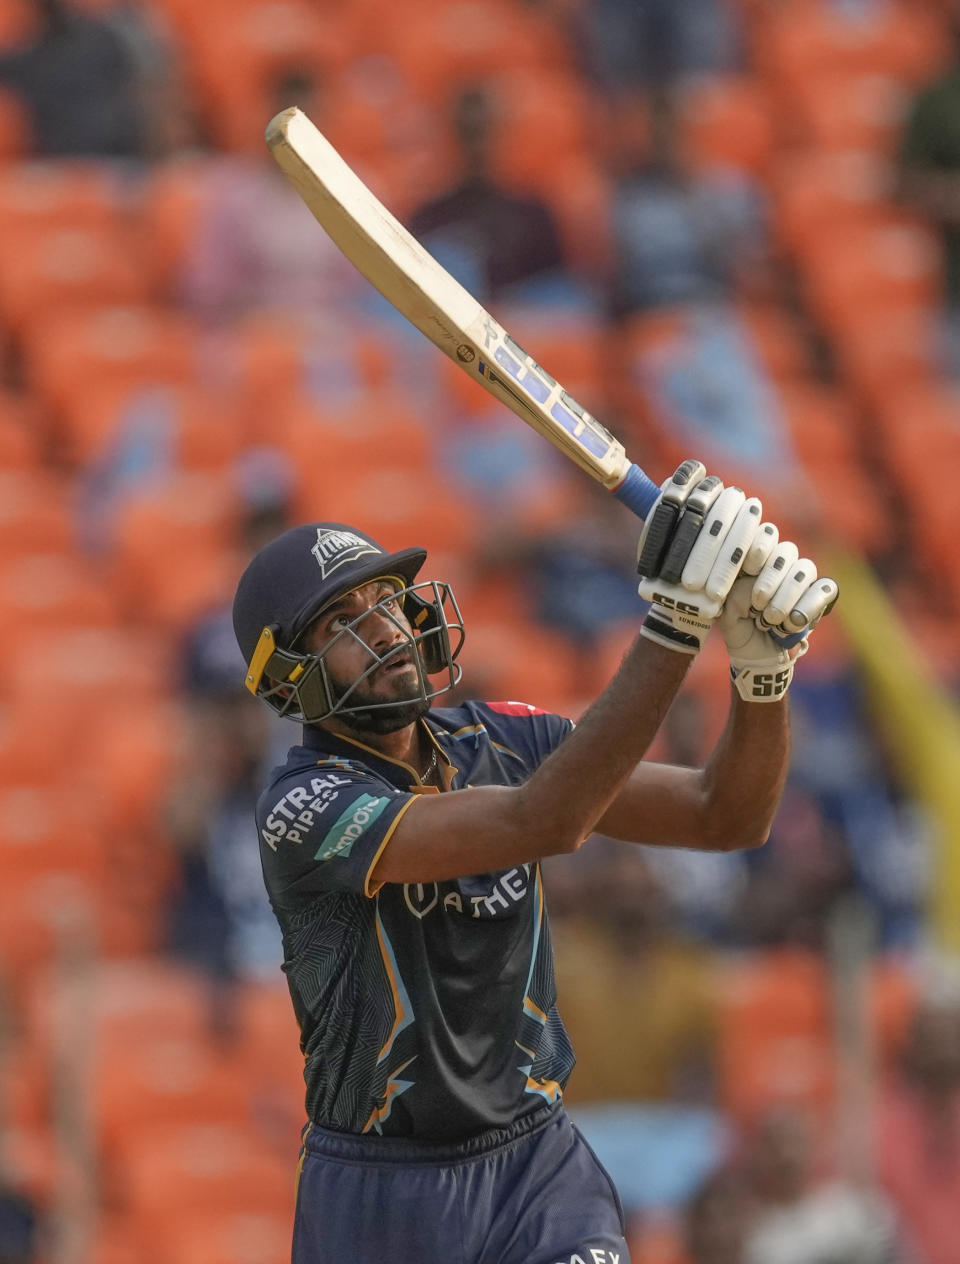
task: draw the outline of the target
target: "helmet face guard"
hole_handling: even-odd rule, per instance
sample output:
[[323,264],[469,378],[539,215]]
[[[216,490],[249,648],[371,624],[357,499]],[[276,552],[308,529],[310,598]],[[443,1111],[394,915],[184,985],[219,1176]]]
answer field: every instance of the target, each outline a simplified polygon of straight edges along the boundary
[[[275,643],[279,625],[265,626],[251,660],[245,684],[250,692],[266,701],[279,714],[310,725],[335,717],[363,715],[418,702],[426,703],[458,684],[463,671],[456,661],[464,641],[463,619],[448,583],[425,581],[397,588],[338,630],[318,653],[300,653],[295,647],[281,648]],[[358,689],[385,663],[408,651],[418,681],[410,697],[381,702],[364,702],[357,698]],[[369,665],[343,690],[334,685],[326,657],[344,641],[359,644],[369,658]],[[380,655],[368,645],[358,628],[374,611],[394,626],[403,638]],[[442,673],[445,679],[437,686],[428,678]]]

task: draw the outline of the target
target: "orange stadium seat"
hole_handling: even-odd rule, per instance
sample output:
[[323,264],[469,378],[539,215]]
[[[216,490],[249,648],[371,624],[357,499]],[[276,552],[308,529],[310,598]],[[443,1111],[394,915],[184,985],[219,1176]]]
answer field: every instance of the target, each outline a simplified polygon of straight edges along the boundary
[[103,303],[141,303],[149,298],[148,279],[140,263],[133,238],[117,226],[77,227],[64,224],[54,227],[29,225],[0,230],[0,314],[16,332],[28,325],[44,324],[51,313]]
[[68,487],[64,479],[38,467],[28,470],[0,470],[0,534],[4,558],[10,561],[23,554],[33,554],[40,550],[56,552],[69,550],[73,545],[75,529],[69,505]]
[[248,1099],[253,1087],[235,1060],[226,1057],[223,1049],[209,1038],[185,1037],[175,1033],[159,1036],[153,1033],[128,1034],[121,1040],[99,1042],[94,1072],[97,1130],[112,1159],[122,1158],[128,1175],[130,1156],[125,1153],[130,1140],[144,1135],[148,1148],[159,1125],[199,1126],[214,1125],[245,1125],[248,1115]]
[[876,483],[870,476],[863,460],[858,456],[843,458],[838,456],[828,465],[821,467],[821,489],[823,493],[820,508],[826,530],[837,535],[844,543],[873,557],[881,557],[893,542],[895,528],[883,499],[877,494]]
[[141,1226],[132,1218],[110,1209],[108,1213],[98,1216],[89,1254],[90,1264],[165,1264],[165,1259],[160,1257],[154,1248],[155,1244],[148,1240]]
[[778,392],[779,402],[787,421],[792,441],[805,466],[812,472],[829,470],[833,461],[845,463],[858,458],[858,436],[857,419],[849,400],[839,391],[808,379],[780,385]]
[[389,18],[389,9],[380,2],[381,24],[376,29],[384,50],[394,57],[409,82],[426,101],[446,109],[458,84],[496,78],[499,74],[535,73],[545,69],[564,71],[572,65],[573,50],[556,23],[530,9],[501,1],[490,3],[462,0],[439,9],[431,5],[414,5],[406,10],[403,24]]
[[[4,1129],[4,1163],[8,1181],[40,1207],[50,1207],[55,1200],[62,1185],[62,1158],[58,1142],[48,1122],[31,1126],[15,1125]],[[38,1264],[46,1264],[46,1260],[38,1256]]]
[[777,75],[808,76],[824,68],[834,72],[889,75],[907,81],[919,81],[946,64],[949,41],[944,19],[929,6],[897,2],[849,9],[818,1],[814,3],[794,3],[765,8],[763,17],[752,24],[755,58],[760,67]]
[[285,1264],[289,1261],[293,1216],[292,1210],[274,1211],[248,1210],[239,1205],[235,1209],[218,1212],[203,1210],[180,1217],[160,1227],[154,1235],[154,1241],[164,1260],[174,1261],[178,1264]]
[[182,383],[194,380],[199,366],[198,332],[189,319],[146,306],[98,306],[88,311],[50,317],[44,327],[30,330],[23,349],[27,382],[42,402],[57,411],[67,411],[74,396],[91,384],[109,381],[130,386],[149,383]]
[[167,455],[175,468],[188,472],[224,470],[244,449],[245,436],[238,407],[224,392],[192,383],[133,383],[108,381],[90,383],[89,387],[70,401],[61,418],[62,441],[58,456],[82,467],[104,459],[126,434],[149,433],[150,438]]
[[361,404],[367,388],[389,385],[392,390],[403,389],[396,379],[395,366],[404,362],[396,335],[373,325],[368,327],[278,315],[252,313],[240,322],[225,351],[226,369],[231,384],[245,404],[244,421],[248,443],[270,443],[275,435],[275,413],[291,402],[299,406],[308,402],[318,413],[325,413],[333,420],[341,410]]
[[565,257],[574,272],[593,277],[605,275],[610,267],[613,254],[610,211],[612,192],[611,177],[597,156],[589,153],[571,153],[551,171],[544,171],[537,183],[537,192],[548,204],[556,219]]
[[390,471],[409,476],[429,472],[434,460],[434,442],[426,425],[418,416],[398,405],[394,398],[371,394],[362,397],[359,405],[336,410],[332,415],[319,412],[308,404],[292,404],[273,416],[273,444],[304,472],[305,481],[312,482],[312,467],[319,467],[320,476],[314,485],[325,486],[329,483],[353,477],[357,472]]
[[[136,706],[140,700],[154,701],[168,690],[170,649],[156,628],[140,627],[135,629],[74,626],[38,630],[9,650],[6,665],[7,694],[18,708],[28,698],[39,711],[54,711],[73,721],[107,706]],[[73,758],[83,759],[82,727],[74,730],[80,739]]]
[[591,120],[594,109],[591,98],[579,77],[559,64],[543,66],[530,65],[507,72],[501,67],[495,77],[488,76],[495,105],[495,142],[492,161],[496,174],[510,186],[539,191],[555,187],[558,169],[565,170],[568,163],[581,163],[591,156]]
[[827,150],[861,149],[890,159],[896,146],[909,96],[909,90],[902,82],[892,77],[869,73],[849,74],[826,69],[779,84],[780,110],[788,136],[799,147],[812,147]]
[[29,159],[0,169],[0,229],[4,237],[20,228],[98,230],[124,224],[129,210],[129,190],[118,168],[111,161],[92,159]]
[[771,104],[767,90],[759,79],[748,76],[699,76],[680,88],[678,121],[680,146],[685,157],[699,168],[730,166],[752,174],[762,174],[767,170],[774,148]]
[[284,1076],[291,1076],[300,1099],[304,1093],[303,1070],[304,1059],[299,1047],[299,1033],[288,988],[278,974],[276,983],[243,983],[234,991],[232,1002],[236,1023],[236,1038],[243,1059],[259,1065],[261,1072],[268,1072],[271,1065]]
[[133,202],[133,214],[144,244],[142,266],[149,271],[153,290],[159,296],[175,298],[178,283],[196,231],[204,199],[210,163],[206,156],[179,155],[153,165],[140,179]]
[[931,382],[891,393],[877,403],[876,419],[880,433],[881,449],[895,476],[908,496],[924,498],[928,493],[931,470],[953,469],[960,453],[960,393],[944,382]]
[[306,521],[314,520],[320,512],[325,519],[363,525],[364,529],[386,546],[404,547],[411,543],[421,544],[441,557],[469,550],[477,539],[477,526],[471,506],[428,470],[392,470],[388,468],[358,469],[346,480],[341,469],[329,470],[321,467],[305,472],[303,483],[297,497],[297,518]]
[[[171,1224],[189,1223],[204,1240],[203,1226],[230,1216],[285,1218],[288,1257],[293,1216],[296,1139],[282,1155],[271,1152],[256,1133],[239,1122],[206,1120],[200,1113],[194,1118],[158,1118],[133,1127],[108,1151],[109,1177],[116,1203],[137,1226],[146,1243],[164,1240]],[[180,1254],[160,1256],[160,1260],[182,1260]],[[176,1233],[177,1243],[182,1243],[184,1234]]]
[[109,627],[116,624],[118,617],[117,603],[94,565],[87,563],[73,550],[22,553],[11,560],[0,560],[0,604],[4,617],[14,623],[17,629],[64,626],[74,624]]
[[905,309],[935,309],[942,281],[942,267],[940,253],[930,232],[916,225],[894,222],[852,227],[844,231],[834,229],[810,242],[799,261],[801,283],[814,315],[829,333],[835,334],[857,320],[864,311],[881,311],[889,317]]
[[499,622],[471,617],[461,662],[464,673],[463,688],[469,696],[521,702],[564,714],[584,693],[580,673],[580,655],[568,640],[547,628],[524,619],[521,611],[516,612]]
[[809,333],[799,318],[790,313],[784,306],[773,303],[746,301],[737,305],[738,315],[753,350],[770,379],[779,384],[802,382],[813,374],[813,366]]
[[45,436],[41,412],[27,396],[0,391],[0,474],[13,471],[39,470],[42,460]]
[[940,377],[938,339],[934,312],[927,305],[895,307],[864,304],[851,306],[832,327],[832,347],[839,372],[858,400],[872,407],[882,407],[884,399],[896,392],[933,382]]
[[91,1018],[103,1040],[120,1049],[128,1041],[135,1043],[172,1037],[184,1040],[205,1042],[210,1032],[212,983],[200,971],[163,957],[142,956],[99,963],[90,1000]]
[[803,950],[781,949],[722,964],[718,979],[719,1016],[718,1049],[719,1104],[740,1124],[749,1124],[770,1106],[787,1103],[803,1107],[822,1118],[831,1106],[834,1082],[829,989],[825,966],[820,958]]
[[232,591],[237,566],[232,551],[238,506],[230,479],[221,473],[178,473],[140,490],[121,504],[114,520],[110,571],[124,609],[133,617],[157,621],[166,628],[181,628],[205,609],[212,608]]
[[29,154],[33,144],[32,125],[29,114],[22,100],[12,90],[2,89],[0,93],[0,170],[6,164],[12,165]]
[[817,239],[826,239],[834,229],[848,233],[890,220],[890,164],[877,154],[859,149],[810,149],[791,153],[773,166],[769,174],[769,185],[773,202],[776,234],[789,250],[807,252],[815,248]]
[[0,977],[9,1013],[18,1014],[27,1010],[41,977],[53,964],[76,956],[79,950],[86,951],[95,939],[105,896],[99,884],[86,876],[60,869],[30,874],[8,870],[4,857],[5,881],[0,896]]
[[6,884],[15,885],[41,875],[64,873],[88,878],[95,883],[103,879],[107,859],[106,840],[98,830],[95,803],[76,785],[51,785],[36,775],[29,783],[0,785],[0,804],[6,813],[3,836],[0,840],[0,855]]

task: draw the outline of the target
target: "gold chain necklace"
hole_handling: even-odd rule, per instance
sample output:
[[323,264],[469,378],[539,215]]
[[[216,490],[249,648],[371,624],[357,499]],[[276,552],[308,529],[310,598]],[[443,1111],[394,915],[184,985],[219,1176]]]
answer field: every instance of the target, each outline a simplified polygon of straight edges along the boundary
[[438,770],[438,763],[437,750],[436,746],[432,745],[430,762],[421,777],[421,781],[425,783],[433,779]]

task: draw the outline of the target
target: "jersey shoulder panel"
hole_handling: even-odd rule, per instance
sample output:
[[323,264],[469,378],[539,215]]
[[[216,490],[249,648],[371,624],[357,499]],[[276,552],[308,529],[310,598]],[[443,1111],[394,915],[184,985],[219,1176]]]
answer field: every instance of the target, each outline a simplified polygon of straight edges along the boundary
[[312,898],[324,891],[366,893],[368,875],[393,827],[414,796],[400,789],[358,761],[312,757],[305,761],[295,749],[287,765],[260,796],[256,811],[265,879],[275,901],[285,896]]
[[455,708],[437,708],[430,715],[454,740],[477,744],[490,743],[500,751],[519,760],[528,771],[534,771],[575,727],[570,720],[525,702],[509,701],[482,702],[472,701]]

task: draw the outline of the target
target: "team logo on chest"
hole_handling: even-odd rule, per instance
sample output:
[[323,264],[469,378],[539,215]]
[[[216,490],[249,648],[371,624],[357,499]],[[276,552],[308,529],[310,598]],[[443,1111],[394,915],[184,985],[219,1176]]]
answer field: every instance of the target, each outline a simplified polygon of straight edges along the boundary
[[451,884],[443,884],[448,887],[441,901],[440,886],[437,882],[403,884],[404,900],[409,911],[420,920],[439,906],[443,912],[461,914],[476,920],[494,918],[515,913],[526,896],[529,888],[532,866],[528,863],[493,876],[460,879]]
[[343,564],[354,561],[365,555],[375,555],[380,551],[368,541],[353,532],[337,530],[326,530],[318,529],[316,542],[311,550],[325,579],[334,571]]
[[437,882],[422,884],[416,883],[404,884],[404,898],[409,911],[420,920],[436,907],[439,897],[439,890]]

